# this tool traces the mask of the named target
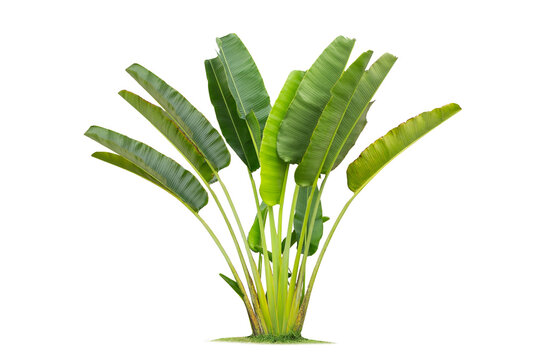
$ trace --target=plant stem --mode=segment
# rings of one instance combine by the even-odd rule
[[[252,330],[255,334],[259,333],[260,335],[261,331],[259,326],[259,322],[254,312],[245,289],[241,280],[233,264],[218,238],[203,218],[196,212],[190,209],[190,210],[201,223],[205,228],[212,238],[217,246],[224,257],[243,295],[242,298],[246,307],[252,328]]]
[[[267,289],[268,306],[270,314],[270,318],[272,321],[272,328],[277,331],[278,327],[277,321],[276,310],[275,291],[273,281],[273,276],[268,255],[265,232],[264,230],[265,226],[260,210],[258,194],[256,185],[252,175],[248,169],[248,173],[252,187],[254,198],[255,203],[257,211],[257,216],[259,223],[263,252],[265,267],[265,274]]]
[[[294,312],[293,305],[293,300],[295,299],[295,295],[297,284],[297,279],[299,267],[300,259],[302,252],[305,236],[306,238],[306,230],[311,208],[311,205],[316,187],[316,183],[311,187],[311,192],[308,198],[301,231],[298,238],[297,250],[293,267],[292,274],[288,291],[287,298],[287,303],[286,312],[290,314]]]
[[[289,257],[291,243],[292,229],[294,221],[294,214],[298,197],[299,190],[300,186],[296,184],[293,196],[287,231],[287,235],[283,252],[283,256],[281,260],[281,268],[282,270],[280,274],[278,292],[278,299],[279,311],[282,317],[282,323],[281,332],[285,333],[288,319],[287,304],[287,285],[288,279]]]
[[[272,207],[268,207],[269,215],[270,228],[271,238],[273,266],[273,278],[274,298],[275,302],[276,322],[276,328],[278,332],[280,328],[280,322],[279,309],[277,301],[278,285],[279,276],[280,272],[281,256],[281,243],[277,235],[275,227],[275,222],[274,215]]]
[[[309,284],[296,321],[295,326],[295,331],[301,332],[307,309],[309,303],[310,297],[314,284],[319,268],[325,253],[334,233],[342,218],[348,208],[359,192],[356,192],[346,203],[336,219],[331,229],[323,246],[315,264],[310,280]]]
[[[315,217],[309,225],[309,230],[307,234],[307,239],[306,243],[304,247],[304,251],[301,268],[298,281],[299,283],[301,278],[302,285],[304,285],[307,258],[309,254],[309,250],[311,242],[312,234],[316,220]],[[314,211],[314,216],[316,216],[320,203],[321,196],[328,178],[329,174],[326,174],[322,182],[318,193],[313,211]],[[316,184],[312,185],[316,187]]]
[[[209,184],[205,181],[208,189],[216,203],[225,221],[232,238],[240,260],[246,279],[251,296],[251,298],[255,312],[259,321],[259,325],[261,328],[261,332],[266,327],[261,311],[259,301],[257,297],[257,291],[256,291],[242,252],[235,234],[231,224],[227,216],[219,199]]]
[[[254,277],[255,283],[257,288],[257,292],[258,298],[262,313],[264,322],[263,326],[267,327],[266,328],[266,332],[270,331],[271,325],[271,318],[270,313],[261,280],[261,277],[251,253],[247,239],[236,209],[228,191],[225,185],[217,173],[216,172],[216,177],[221,186],[230,206],[237,224],[246,249],[247,255]]]

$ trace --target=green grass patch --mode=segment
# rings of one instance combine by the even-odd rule
[[[300,336],[286,335],[277,336],[271,335],[260,335],[256,336],[250,335],[252,336],[240,337],[233,337],[223,338],[212,340],[214,342],[230,342],[247,343],[270,344],[331,344],[331,342],[307,339]]]

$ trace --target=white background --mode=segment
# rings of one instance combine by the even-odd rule
[[[0,92],[1,105],[0,359],[101,359],[266,358],[459,359],[540,359],[540,271],[538,110],[540,71],[538,11],[533,1],[276,1],[259,2],[133,1],[5,1],[0,8],[1,65]],[[123,70],[134,61],[146,66],[180,91],[217,126],[207,92],[203,60],[215,56],[215,37],[236,31],[252,53],[274,101],[290,69],[307,69],[322,50],[337,34],[357,38],[353,57],[370,48],[378,55],[388,51],[400,58],[378,93],[359,143],[330,178],[323,197],[324,213],[334,219],[350,193],[345,183],[345,168],[365,146],[411,116],[450,102],[458,102],[464,110],[406,151],[365,188],[344,218],[321,266],[304,329],[305,337],[333,341],[335,345],[271,346],[210,343],[216,337],[248,335],[250,329],[241,301],[216,274],[227,271],[225,262],[199,223],[169,195],[137,177],[89,157],[92,152],[103,148],[82,135],[92,123],[108,127],[147,143],[181,162],[181,158],[160,134],[115,93],[123,88],[145,94]],[[247,228],[253,219],[254,206],[242,163],[236,158],[223,174]],[[231,243],[213,205],[200,213],[212,223],[231,251]]]

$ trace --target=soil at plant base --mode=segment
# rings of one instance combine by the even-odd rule
[[[260,335],[256,336],[250,335],[252,336],[240,337],[233,337],[216,339],[211,341],[218,342],[230,342],[247,343],[270,344],[333,344],[330,342],[306,339],[300,336],[288,336]]]

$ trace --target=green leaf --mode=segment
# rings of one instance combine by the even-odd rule
[[[178,92],[154,74],[139,64],[134,64],[125,70],[159,103],[189,140],[196,146],[199,151],[208,161],[211,166],[217,171],[224,168],[230,164],[230,155],[222,138],[218,132],[200,112],[192,105]]]
[[[299,235],[298,234],[294,229],[291,233],[291,235],[290,246],[292,247],[298,240]],[[287,237],[283,238],[281,245],[281,250],[283,254],[285,247],[285,246]]]
[[[205,61],[205,66],[209,92],[211,101],[214,107],[217,119],[223,135],[228,143],[252,173],[259,168],[259,161],[257,155],[257,151],[251,138],[249,126],[245,119],[242,119],[238,113],[235,100],[230,91],[227,84],[227,79],[223,65],[218,57]]]
[[[225,71],[227,76],[229,88],[236,102],[238,109],[241,118],[245,119],[252,110],[259,122],[261,131],[264,129],[267,118],[271,108],[270,99],[266,90],[263,80],[255,63],[249,52],[236,34],[230,34],[223,37],[216,39],[219,50],[218,55],[224,65]]]
[[[206,181],[211,182],[214,180],[214,175],[204,156],[199,152],[198,148],[194,145],[180,128],[168,115],[163,109],[145,100],[140,96],[125,90],[121,90],[118,94],[130,104],[161,132],[177,149]]]
[[[286,180],[287,164],[277,155],[277,135],[283,119],[291,102],[294,97],[305,72],[301,71],[292,71],[289,75],[269,114],[266,126],[263,133],[260,155],[261,169],[261,178],[260,193],[264,202],[270,206],[277,205],[280,201],[283,188],[283,184]]]
[[[327,173],[331,170],[335,160],[339,154],[367,108],[370,101],[397,59],[391,54],[384,54],[365,72],[366,67],[372,55],[372,51],[367,51],[360,56],[348,69],[332,89],[332,97],[322,114],[313,133],[307,150],[295,173],[295,180],[297,184],[306,186],[315,183],[320,173]]]
[[[454,103],[435,109],[429,112],[425,112],[401,124],[374,142],[365,149],[356,160],[351,163],[347,170],[347,179],[349,189],[355,193],[361,191],[373,177],[393,159],[413,143],[446,120],[461,110],[460,106]]]
[[[351,149],[355,145],[358,138],[361,133],[365,127],[367,123],[367,114],[371,107],[374,102],[375,101],[371,101],[361,115],[358,121],[349,136],[345,142],[334,163],[331,169],[332,170],[338,167]],[[325,164],[323,167],[323,173],[327,173],[329,172],[325,162]]]
[[[310,209],[309,217],[306,229],[310,228],[312,222],[315,221],[310,244],[308,255],[311,256],[317,251],[320,240],[323,234],[322,202],[320,201],[316,215],[314,211],[316,203],[313,199]],[[307,207],[308,200],[311,193],[312,187],[310,186],[302,186],[299,190],[294,217],[294,232],[296,232],[296,241],[301,233]],[[319,191],[317,187],[312,198],[316,199]],[[294,243],[291,239],[291,245]],[[305,235],[307,236],[307,229]]]
[[[94,152],[91,156],[98,159],[111,164],[119,167],[135,174],[153,183],[168,192],[170,191],[160,183],[146,172],[136,165],[130,161],[119,155],[113,153],[105,152]]]
[[[221,273],[218,275],[236,292],[243,300],[243,295],[241,290],[237,282],[234,280]]]
[[[256,152],[258,154],[260,150],[261,142],[261,130],[260,125],[253,111],[250,111],[247,115],[246,117],[246,121],[250,130],[250,135],[252,140],[255,144]]]
[[[193,211],[197,212],[207,204],[208,200],[208,196],[205,190],[194,176],[174,161],[145,144],[113,131],[96,126],[92,126],[87,131],[85,135],[110,149],[140,169],[140,171],[136,171],[126,163],[117,161],[119,159],[110,157],[106,160],[116,161],[115,165],[119,166],[127,170],[134,172],[150,181],[161,184],[161,187],[167,190]],[[147,173],[149,177],[144,176],[142,172]],[[151,180],[155,178],[155,182]]]
[[[301,159],[308,146],[312,133],[323,110],[331,96],[331,90],[342,74],[353,47],[355,40],[340,36],[335,39],[322,53],[306,73],[298,89],[279,130],[277,141],[277,148],[279,156],[287,163],[298,163]]]
[[[248,243],[251,250],[259,253],[263,253],[262,241],[261,230],[259,224],[258,216],[255,214],[255,218],[251,228],[248,235]],[[263,201],[259,207],[262,216],[263,226],[265,225],[268,212],[268,207]],[[263,227],[262,231],[264,231],[264,227]]]

